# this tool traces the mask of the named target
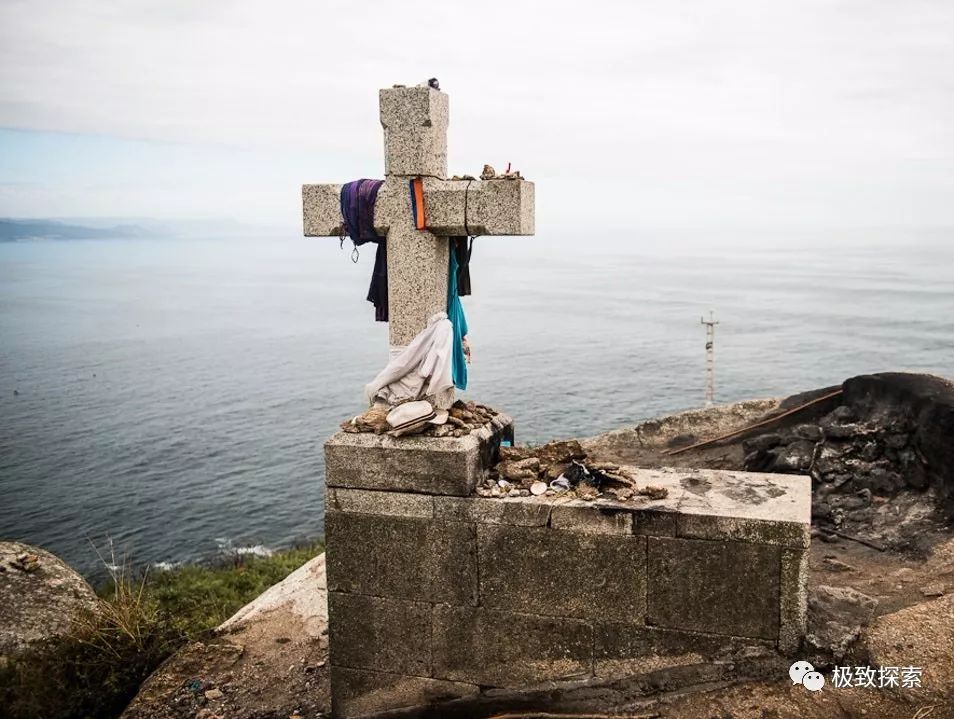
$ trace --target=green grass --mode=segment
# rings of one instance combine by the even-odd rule
[[[238,556],[229,561],[210,565],[191,565],[163,571],[151,571],[146,580],[146,595],[164,611],[169,613],[182,633],[190,639],[199,639],[231,616],[240,608],[319,553],[322,546],[315,544],[278,552],[270,557]],[[111,582],[97,590],[101,597],[109,599],[115,596],[115,585]]]
[[[65,719],[108,719],[118,717],[143,682],[164,660],[189,641],[207,639],[215,628],[236,611],[320,552],[322,547],[316,544],[278,552],[270,557],[243,556],[212,565],[198,565],[137,574],[130,571],[114,572],[110,581],[98,589],[99,605],[96,611],[77,619],[69,635],[52,641],[0,666],[0,705],[9,719],[32,719],[36,717],[55,717]]]

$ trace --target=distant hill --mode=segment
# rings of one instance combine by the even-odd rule
[[[186,239],[221,238],[267,238],[279,236],[300,236],[300,226],[275,226],[243,223],[229,218],[179,219],[161,219],[142,217],[70,217],[25,219],[0,217],[0,242],[12,242],[34,240],[132,239],[143,238]]]
[[[117,225],[106,227],[93,227],[53,220],[41,219],[8,219],[0,218],[0,242],[8,242],[43,239],[48,240],[66,240],[153,237],[154,232],[138,225]]]

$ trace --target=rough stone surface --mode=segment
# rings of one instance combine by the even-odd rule
[[[473,605],[477,599],[476,531],[473,524],[336,512],[326,514],[328,590],[403,599]]]
[[[428,217],[428,227],[437,234],[444,236],[464,236],[468,234],[489,235],[534,235],[534,184],[528,181],[503,179],[486,181],[444,180],[426,178],[424,182],[424,194]],[[467,222],[465,226],[465,206]]]
[[[93,610],[96,605],[96,596],[89,584],[74,570],[56,556],[40,548],[17,542],[0,542],[0,658],[28,648],[31,644],[63,634],[68,631],[72,622],[79,614]],[[24,555],[30,558],[25,565],[29,570],[20,568],[17,559]]]
[[[730,657],[735,654],[754,650],[769,651],[774,647],[774,643],[751,639],[731,638],[721,635],[676,631],[647,626],[616,622],[596,624],[594,628],[594,674],[600,677],[624,676],[652,670],[661,666],[671,666],[675,663],[691,663]]]
[[[941,701],[954,709],[954,596],[949,595],[900,610],[878,618],[870,629],[866,642],[874,663],[879,666],[918,666],[923,669],[921,687],[899,688],[901,694],[912,700]]]
[[[327,495],[327,510],[415,518],[431,518],[434,514],[434,498],[430,496],[395,492],[358,490],[339,488],[329,488]]]
[[[331,638],[331,659],[334,666],[386,671],[409,675],[430,676],[430,629],[431,605],[397,600],[331,592],[328,596]]]
[[[385,175],[414,176],[431,175],[443,177],[447,174],[447,130],[449,122],[449,95],[428,87],[401,87],[384,89],[379,92],[380,119],[385,139]]]
[[[871,620],[878,604],[877,600],[853,588],[821,585],[814,587],[808,600],[808,621],[805,642],[809,648],[821,650],[828,654],[836,661],[846,661],[850,657],[860,657],[855,646],[861,636],[863,628]]]
[[[340,236],[343,230],[343,220],[340,207],[340,200],[341,184],[314,184],[302,186],[303,222],[303,234],[308,237],[329,236]]]
[[[554,506],[551,513],[551,528],[590,534],[606,534],[627,536],[633,534],[633,514],[625,509],[605,508],[599,506],[595,507],[589,504],[578,500],[578,504]]]
[[[404,347],[410,343],[418,333],[426,327],[429,318],[438,313],[447,311],[449,251],[448,240],[426,230],[417,230],[412,223],[410,201],[406,178],[389,178],[386,182],[393,198],[399,196],[404,207],[391,218],[387,235],[388,267],[389,337],[391,348]]]
[[[780,560],[781,565],[780,580],[780,618],[778,647],[781,652],[791,654],[797,651],[806,632],[807,596],[809,555],[807,550],[782,549]]]
[[[382,711],[438,704],[463,697],[478,695],[479,689],[477,685],[389,673],[334,667],[331,671],[331,679],[335,689],[332,702],[332,715],[341,719],[368,716]]]
[[[434,675],[449,679],[503,687],[518,686],[544,681],[551,681],[589,674],[592,668],[592,629],[588,624],[570,619],[517,614],[498,610],[437,606],[434,611],[433,638]]]
[[[681,537],[700,539],[741,541],[804,548],[810,545],[810,524],[794,522],[773,521],[693,514],[678,515],[676,522],[676,534]]]
[[[637,510],[633,512],[633,530],[635,534],[658,536],[676,536],[677,513],[670,511],[659,511]]]
[[[487,499],[475,497],[434,497],[434,515],[438,520],[476,522],[486,524],[501,524],[519,526],[547,526],[550,517],[551,505],[547,501],[530,501],[521,497],[515,498]]]
[[[337,432],[325,445],[327,487],[411,492],[416,493],[466,496],[471,494],[492,463],[502,437],[512,435],[512,420],[505,415],[497,415],[489,426],[461,438],[411,437],[393,438],[386,436]]]
[[[777,639],[779,627],[779,598],[780,548],[771,545],[648,537],[648,623],[669,628],[772,640]]]
[[[277,611],[289,614],[302,624],[299,632],[315,637],[319,636],[322,630],[327,627],[328,613],[325,553],[321,553],[304,564],[281,581],[271,587],[239,610],[216,629],[220,632],[233,632],[250,623],[262,620],[264,616]]]
[[[586,618],[606,618],[623,617],[641,622],[645,609],[646,586],[645,571],[645,538],[633,536],[589,535],[539,528],[480,525],[478,529],[480,585],[482,605],[490,608],[546,615]]]

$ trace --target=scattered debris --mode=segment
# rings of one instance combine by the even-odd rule
[[[616,464],[591,460],[577,440],[551,442],[540,447],[506,446],[500,448],[499,461],[483,484],[477,488],[478,495],[488,497],[513,496],[511,485],[525,491],[526,496],[567,496],[591,501],[608,494],[619,501],[631,501],[639,498],[662,499],[668,496],[668,489],[652,486],[639,487],[633,470]],[[506,482],[506,488],[501,487],[501,482]]]
[[[15,559],[10,562],[10,566],[23,572],[32,573],[38,570],[40,559],[37,554],[29,553],[25,553],[17,556]]]
[[[483,180],[520,180],[524,179],[519,170],[511,170],[510,164],[508,162],[507,169],[503,172],[498,174],[491,165],[485,163],[479,179]]]
[[[833,556],[826,556],[823,560],[823,566],[827,571],[834,572],[847,572],[854,571],[855,568],[848,564],[836,558]]]
[[[400,404],[393,408],[385,405],[377,405],[370,408],[365,412],[341,424],[341,429],[348,433],[361,433],[388,434],[396,437],[401,436],[418,435],[436,437],[462,437],[490,423],[499,413],[495,410],[485,405],[457,400],[449,410],[435,410],[427,401],[415,401]],[[389,415],[396,421],[404,420],[396,426],[389,423]],[[423,405],[427,405],[431,411],[425,414]],[[403,409],[411,405],[415,405],[409,409]]]
[[[658,500],[666,498],[668,495],[668,490],[665,488],[652,485],[649,485],[639,490],[638,489],[638,494],[642,495],[654,500]]]
[[[921,594],[926,597],[931,598],[943,596],[946,592],[946,585],[942,582],[935,582],[921,588]]]

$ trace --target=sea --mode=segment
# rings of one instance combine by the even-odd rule
[[[45,547],[95,579],[112,563],[167,567],[234,554],[263,554],[323,536],[323,444],[342,421],[362,411],[362,389],[387,360],[387,331],[365,299],[374,252],[363,252],[355,264],[336,239],[304,239],[292,232],[247,238],[202,237],[0,243],[0,536]],[[860,373],[902,370],[954,374],[954,237],[928,240],[828,236],[811,242],[765,235],[742,242],[650,232],[610,243],[601,237],[478,238],[472,260],[473,295],[464,299],[474,357],[466,397],[493,405],[515,417],[517,441],[538,443],[557,438],[587,436],[704,404],[706,331],[700,320],[715,312],[715,398],[720,402],[788,394],[835,384]]]

